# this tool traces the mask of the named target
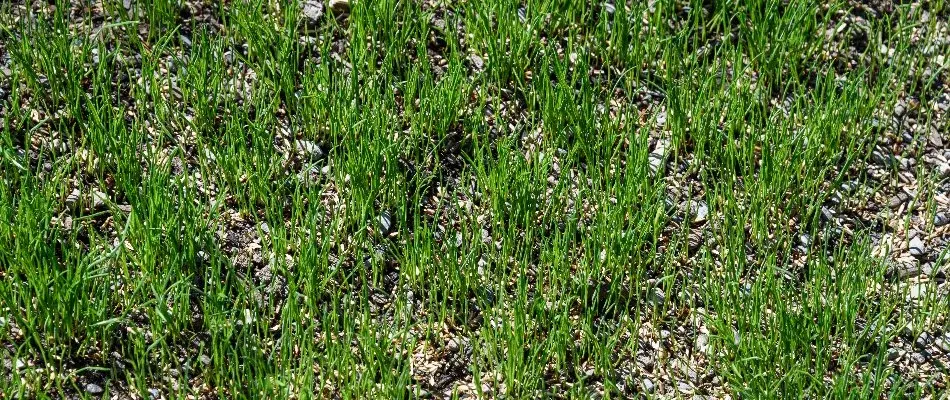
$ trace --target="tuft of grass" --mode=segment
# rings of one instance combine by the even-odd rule
[[[928,148],[887,155],[917,162],[916,172],[895,163],[881,173],[873,162],[882,149],[897,149],[902,132],[897,107],[910,108],[916,135],[946,136],[947,69],[947,6],[943,1],[888,5],[888,12],[850,2],[717,1],[593,2],[523,1],[352,1],[348,13],[336,16],[326,3],[319,20],[306,21],[297,1],[71,1],[0,4],[0,358],[4,362],[0,392],[15,398],[110,397],[223,398],[684,398],[696,395],[739,398],[924,398],[945,391],[947,371],[931,360],[917,376],[897,356],[897,343],[947,332],[946,233],[931,223],[946,198],[946,181],[931,168]],[[881,254],[882,235],[903,234],[914,228],[933,245],[924,280],[893,279],[893,254]],[[914,206],[878,213],[874,189],[915,191]]]

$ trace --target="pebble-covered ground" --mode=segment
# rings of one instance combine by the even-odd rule
[[[516,398],[946,398],[950,390],[950,252],[950,5],[940,1],[648,1],[644,2],[377,0],[54,0],[3,2],[0,11],[0,398]]]

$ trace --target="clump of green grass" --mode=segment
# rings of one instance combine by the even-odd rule
[[[924,103],[938,97],[947,75],[919,47],[939,41],[947,10],[943,2],[896,6],[891,17],[856,11],[847,2],[741,2],[567,3],[533,0],[525,2],[353,2],[350,13],[304,24],[296,1],[232,2],[215,8],[203,2],[153,1],[86,6],[65,2],[0,5],[0,66],[9,69],[0,100],[0,340],[5,368],[0,391],[14,397],[105,396],[115,394],[244,398],[628,397],[919,397],[940,392],[939,374],[929,382],[901,375],[888,350],[895,337],[945,330],[948,309],[938,281],[907,313],[906,293],[921,288],[890,281],[887,260],[872,254],[871,228],[845,232],[822,219],[832,188],[867,177],[861,171],[881,137],[873,121],[910,92]],[[864,15],[865,24],[849,30],[845,15]],[[933,121],[933,107],[920,107],[919,121]]]

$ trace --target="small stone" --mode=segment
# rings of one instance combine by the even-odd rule
[[[641,385],[642,387],[644,392],[649,393],[653,393],[655,389],[655,384],[649,378],[645,378],[641,381]]]
[[[104,390],[99,386],[93,383],[88,383],[85,387],[86,392],[95,395],[101,394]]]
[[[950,353],[950,338],[938,338],[935,342],[936,346],[946,353]]]
[[[151,399],[156,400],[160,398],[161,394],[159,390],[154,388],[149,388],[148,391],[150,398]]]
[[[932,132],[928,137],[929,143],[935,147],[939,148],[943,147],[943,142],[942,138],[940,134],[936,132]]]
[[[920,257],[926,255],[926,249],[925,245],[919,236],[915,236],[909,243],[909,248],[910,254],[916,257]]]
[[[77,189],[73,189],[70,193],[70,194],[66,196],[65,200],[65,204],[68,206],[72,206],[73,205],[79,200],[80,196],[80,191]]]
[[[480,56],[473,54],[469,56],[469,60],[471,64],[476,70],[480,70],[484,68],[484,61]]]
[[[603,6],[604,6],[604,10],[609,14],[613,14],[615,11],[615,5],[609,2],[605,2]]]
[[[924,332],[916,339],[915,344],[918,348],[925,349],[927,348],[932,339],[930,335],[926,332]]]
[[[692,387],[688,383],[684,382],[678,382],[677,385],[677,390],[682,393],[686,394],[690,394],[694,391]]]
[[[693,215],[693,223],[701,223],[706,221],[708,216],[708,207],[706,203],[701,201],[693,202],[691,206],[691,211]]]
[[[906,107],[902,101],[895,106],[894,111],[894,115],[899,117],[904,115],[906,111]]]
[[[934,217],[934,223],[935,227],[940,227],[946,225],[950,222],[950,214],[941,212],[942,213],[937,213]]]
[[[648,158],[650,171],[653,173],[656,173],[662,165],[662,156],[655,153],[651,153]]]
[[[705,353],[708,349],[708,336],[705,334],[701,334],[697,337],[696,344],[696,348],[698,352]]]
[[[303,140],[297,141],[298,150],[312,162],[317,161],[323,158],[325,154],[322,148],[317,144],[311,141]]]
[[[907,193],[902,192],[890,198],[887,205],[891,208],[896,208],[900,206],[906,202],[911,198]]]
[[[391,216],[388,211],[384,211],[379,217],[380,231],[383,236],[388,235],[392,230],[393,225]]]
[[[102,192],[97,190],[93,190],[92,194],[93,208],[99,208],[105,205],[108,200],[108,195]]]
[[[646,371],[652,371],[654,367],[654,362],[651,358],[644,355],[639,355],[637,358],[637,362],[640,367],[641,368]]]
[[[314,28],[318,26],[322,19],[324,12],[324,6],[322,2],[318,0],[306,0],[301,3],[301,21],[309,28]]]
[[[923,272],[921,267],[915,263],[911,264],[909,262],[908,264],[895,268],[898,279],[904,280],[916,277],[920,275]]]
[[[811,243],[811,236],[808,234],[800,234],[798,240],[799,238],[799,242],[802,247],[806,248],[810,247]]]
[[[950,177],[950,163],[945,162],[937,166],[937,172],[938,170],[940,176],[944,178],[949,177]]]
[[[892,164],[892,160],[890,156],[885,155],[882,151],[874,150],[872,153],[872,160],[879,165],[888,166]]]
[[[908,297],[907,295],[908,300],[916,300],[928,295],[927,290],[927,286],[924,284],[917,284],[910,287],[908,293]]]
[[[329,0],[329,7],[331,11],[334,15],[338,16],[349,13],[350,9],[350,5],[348,0]]]
[[[898,360],[901,356],[900,352],[898,350],[894,349],[889,349],[886,356],[887,361],[892,362]]]
[[[199,362],[206,366],[211,364],[211,360],[209,356],[205,355],[200,355],[198,358]]]

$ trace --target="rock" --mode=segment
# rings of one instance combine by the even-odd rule
[[[468,57],[470,64],[474,69],[478,70],[482,70],[484,67],[484,61],[480,56],[473,54]]]
[[[613,14],[615,11],[615,5],[609,2],[606,2],[602,5],[604,6],[604,10],[609,14]]]
[[[910,199],[910,195],[906,193],[902,192],[892,197],[888,201],[888,206],[891,208],[897,208],[902,205]]]
[[[916,346],[921,349],[926,349],[932,340],[931,336],[926,332],[924,332],[920,334],[920,336],[916,339],[915,344]]]
[[[943,142],[942,138],[940,134],[936,132],[932,132],[928,137],[929,143],[935,147],[939,148],[943,147]]]
[[[920,236],[916,236],[909,242],[909,248],[910,254],[916,257],[920,257],[926,255],[926,248],[924,242],[918,237]]]
[[[936,346],[946,353],[950,353],[950,334],[949,334],[942,338],[938,338],[935,342]]]
[[[70,194],[66,196],[65,201],[66,206],[70,207],[74,205],[79,199],[81,194],[79,190],[77,189],[73,189],[70,193]]]
[[[928,292],[926,284],[915,284],[909,288],[907,296],[907,300],[916,300],[928,296]]]
[[[809,248],[812,242],[811,236],[808,234],[801,234],[798,239],[801,246],[805,248]]]
[[[899,280],[904,280],[912,278],[919,276],[923,272],[921,267],[917,263],[912,264],[908,263],[899,267],[895,267],[894,270]]]
[[[653,393],[655,389],[655,384],[649,378],[645,378],[641,381],[641,385],[644,392],[649,393]]]
[[[708,216],[708,206],[705,202],[701,201],[691,202],[691,213],[693,216],[693,223],[701,223],[706,221]]]
[[[695,391],[694,390],[691,385],[685,382],[681,382],[683,381],[677,383],[677,389],[680,393],[687,394],[691,394]]]
[[[159,390],[154,388],[149,388],[148,391],[150,398],[151,399],[156,400],[160,398],[161,394]]]
[[[311,141],[303,140],[297,141],[298,150],[304,157],[309,158],[309,161],[313,162],[318,161],[323,158],[325,154],[321,146]]]
[[[387,211],[383,211],[379,218],[380,229],[380,233],[385,236],[391,234],[393,226],[392,221],[391,214]]]
[[[950,177],[950,163],[945,162],[937,166],[937,172],[938,170],[940,176],[946,178],[946,177]]]
[[[349,13],[350,9],[350,5],[348,0],[329,0],[329,7],[332,13],[336,16],[338,16]]]
[[[946,225],[950,222],[950,214],[942,212],[941,213],[937,213],[934,217],[934,226],[936,227],[940,227]]]
[[[92,200],[93,208],[99,208],[103,206],[107,203],[108,199],[108,195],[102,192],[97,190],[93,190],[92,195]]]
[[[895,106],[894,111],[894,115],[898,117],[902,116],[904,115],[906,111],[906,107],[904,103],[900,102]]]
[[[662,165],[662,155],[657,154],[652,152],[648,157],[650,170],[652,173],[656,173]]]
[[[103,389],[100,386],[93,383],[90,383],[85,386],[85,391],[91,394],[96,395],[103,393]]]
[[[637,363],[641,369],[649,372],[653,370],[654,366],[654,362],[651,358],[644,355],[638,355],[637,358]]]
[[[897,360],[901,357],[901,353],[898,350],[894,349],[889,349],[886,355],[886,360],[892,362]]]
[[[883,166],[891,166],[893,163],[893,159],[891,156],[887,155],[882,151],[875,149],[872,153],[872,160],[876,163]]]
[[[324,6],[322,2],[318,0],[304,0],[300,6],[300,12],[301,22],[305,24],[307,27],[312,29],[318,27],[322,19],[324,12]]]
[[[708,336],[705,334],[701,334],[697,337],[696,342],[696,350],[700,352],[701,353],[706,353],[708,350]]]

